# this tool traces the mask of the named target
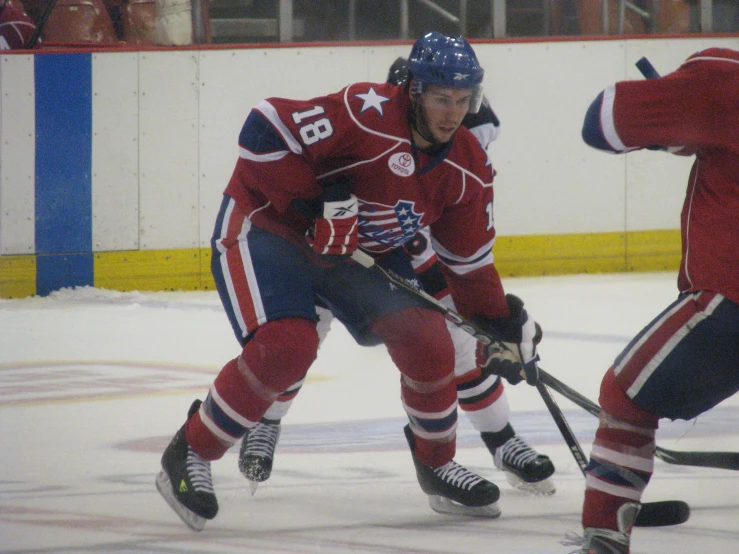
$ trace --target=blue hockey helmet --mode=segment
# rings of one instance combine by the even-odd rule
[[[422,94],[425,85],[431,84],[446,88],[467,89],[474,91],[470,104],[470,112],[474,114],[478,111],[482,97],[482,84],[484,72],[471,46],[463,37],[446,36],[438,32],[430,32],[416,41],[412,48],[408,61],[408,69],[409,75],[412,80],[410,95]]]

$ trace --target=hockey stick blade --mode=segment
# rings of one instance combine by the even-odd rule
[[[739,453],[735,452],[687,451],[675,451],[656,446],[656,456],[661,460],[669,464],[733,470],[739,470]],[[565,397],[588,412],[597,417],[600,412],[600,408],[597,404],[549,374],[540,370],[540,380],[551,389]]]
[[[496,341],[487,334],[455,312],[445,306],[433,297],[418,288],[412,283],[376,264],[372,257],[361,251],[355,251],[352,255],[352,259],[367,268],[376,270],[392,283],[398,286],[409,293],[425,301],[429,309],[440,312],[446,319],[467,332],[484,344],[490,344]],[[653,503],[643,503],[634,525],[640,527],[650,527],[674,525],[687,521],[690,512],[687,503],[680,501],[665,501]],[[547,389],[545,380],[541,380],[537,385],[537,388],[583,474],[587,466],[587,459],[558,406]],[[557,381],[540,369],[540,374],[550,377],[552,381]]]
[[[634,525],[638,527],[658,527],[676,525],[684,523],[690,518],[690,509],[688,504],[683,501],[671,500],[667,501],[648,502],[642,504]]]
[[[663,461],[670,464],[723,469],[732,470],[739,470],[739,453],[735,452],[721,451],[674,451],[665,449],[657,446],[656,456]]]

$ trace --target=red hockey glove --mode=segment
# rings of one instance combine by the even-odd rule
[[[327,188],[322,196],[323,200],[323,209],[322,216],[315,219],[312,235],[309,239],[315,252],[322,255],[349,256],[358,248],[358,202],[356,196],[350,193],[348,186],[334,186]]]
[[[510,313],[509,317],[497,319],[476,318],[475,322],[484,330],[495,337],[499,342],[489,345],[477,344],[477,362],[479,366],[505,378],[510,383],[514,385],[525,379],[529,385],[535,385],[538,380],[538,368],[537,363],[540,359],[536,349],[542,337],[542,329],[533,319],[529,318],[522,300],[511,294],[507,294],[506,299]]]

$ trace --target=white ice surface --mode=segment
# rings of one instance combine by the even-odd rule
[[[383,348],[358,348],[343,328],[336,323],[284,424],[272,478],[252,496],[237,467],[235,448],[212,465],[221,511],[200,534],[186,528],[155,491],[154,480],[162,450],[182,423],[192,399],[204,396],[219,368],[240,351],[215,293],[118,293],[87,288],[56,293],[50,297],[0,301],[0,552],[69,553],[92,552],[139,553],[207,552],[292,553],[566,554],[574,548],[558,544],[568,530],[578,532],[584,482],[579,469],[567,450],[535,389],[524,384],[507,388],[516,429],[555,461],[557,494],[546,498],[529,497],[510,488],[462,414],[456,460],[500,484],[502,516],[495,521],[440,516],[430,510],[416,480],[402,432],[404,417],[399,398],[398,375]],[[546,333],[541,347],[542,367],[595,401],[601,376],[630,337],[676,297],[673,274],[633,274],[505,280],[506,289],[521,296]],[[635,530],[632,552],[643,554],[736,552],[739,548],[739,472],[675,466],[659,462],[644,500],[683,499],[693,507],[690,522],[677,527]],[[695,422],[665,423],[658,436],[660,446],[673,449],[739,450],[735,418],[739,400],[733,397]],[[560,397],[556,397],[587,453],[597,420]]]

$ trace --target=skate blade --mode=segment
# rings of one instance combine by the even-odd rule
[[[465,506],[442,496],[436,495],[428,495],[430,508],[439,514],[460,515],[474,517],[480,517],[494,519],[501,515],[501,511],[496,502],[483,506],[475,507]]]
[[[170,479],[167,473],[162,470],[157,476],[155,481],[157,489],[166,502],[188,527],[195,531],[202,531],[205,525],[207,520],[191,511],[178,501],[174,494]]]
[[[513,488],[538,496],[549,496],[555,494],[556,488],[553,482],[548,478],[538,482],[525,482],[512,472],[504,471],[506,479]]]
[[[257,481],[248,480],[250,491],[252,496],[254,496],[260,483]]]

